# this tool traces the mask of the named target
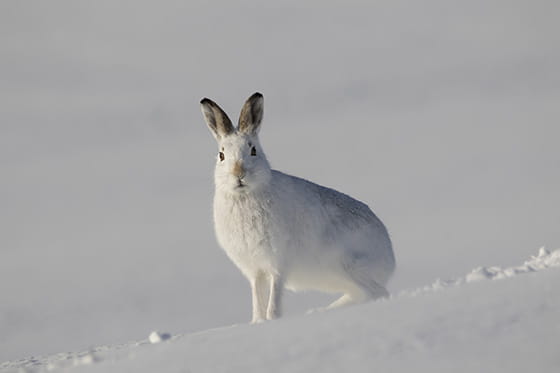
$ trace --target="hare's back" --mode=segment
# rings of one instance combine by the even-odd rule
[[[322,238],[330,240],[350,234],[356,235],[365,234],[371,234],[388,239],[388,234],[386,228],[380,220],[365,203],[359,201],[345,194],[330,188],[322,186],[304,179],[282,173],[278,171],[273,171],[273,181],[276,185],[277,193],[285,206],[289,206],[290,213],[286,214],[297,221],[305,220],[309,229],[319,229]]]

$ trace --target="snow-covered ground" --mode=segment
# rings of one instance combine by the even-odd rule
[[[553,1],[503,0],[456,2],[446,0],[408,1],[285,1],[269,4],[252,0],[219,2],[189,1],[0,1],[0,362],[141,340],[157,329],[184,337],[160,344],[122,347],[123,354],[140,354],[153,363],[175,348],[198,362],[188,366],[205,366],[202,339],[218,344],[255,333],[254,342],[237,340],[239,348],[264,341],[286,325],[285,339],[309,322],[309,336],[327,325],[357,321],[352,327],[399,342],[426,327],[428,340],[438,314],[429,314],[430,307],[439,307],[449,330],[473,330],[473,334],[443,334],[416,350],[403,341],[405,349],[438,353],[438,342],[457,349],[446,361],[466,367],[459,350],[470,341],[483,347],[480,336],[491,333],[500,312],[523,315],[519,328],[536,339],[511,338],[511,347],[546,354],[556,323],[545,324],[548,310],[558,313],[553,286],[557,270],[543,271],[504,281],[483,281],[417,297],[399,296],[391,301],[303,317],[306,309],[327,304],[332,298],[314,293],[287,296],[285,320],[249,328],[250,298],[248,284],[216,245],[211,224],[212,177],[216,145],[203,120],[198,105],[201,96],[213,98],[235,118],[244,100],[256,90],[265,95],[265,119],[260,137],[272,166],[340,190],[368,203],[390,228],[399,267],[389,289],[395,294],[423,287],[437,278],[452,279],[479,266],[514,267],[540,246],[560,246],[560,152],[557,147],[560,136],[560,46],[559,4]],[[452,309],[473,307],[473,316],[488,321],[477,329]],[[383,352],[371,358],[390,361],[389,346],[373,336],[372,347]],[[290,361],[303,367],[322,352],[310,353],[308,361],[295,346]],[[471,278],[494,276],[497,270],[489,267],[473,272]],[[389,322],[401,316],[414,323],[392,329]],[[388,322],[359,326],[371,313]],[[322,346],[325,359],[345,343]],[[224,331],[191,333],[234,324],[241,325]],[[115,348],[111,347],[99,366],[108,365]],[[123,357],[118,364],[138,363]]]
[[[64,353],[9,362],[0,365],[0,371],[22,371],[36,372],[60,370],[94,372],[339,372],[403,371],[458,372],[554,372],[560,367],[560,357],[557,349],[560,342],[560,323],[558,316],[560,301],[560,249],[552,252],[541,249],[538,254],[519,266],[507,268],[478,268],[465,276],[451,281],[438,281],[424,288],[404,292],[387,300],[304,316],[297,316],[258,325],[237,325],[182,335],[171,336],[165,333],[152,332],[148,339],[121,345],[103,346],[76,353]],[[487,281],[504,279],[508,281]]]

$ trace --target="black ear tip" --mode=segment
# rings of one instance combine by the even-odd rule
[[[204,97],[200,102],[200,104],[205,105],[209,105],[213,107],[216,107],[217,105],[215,102],[208,98]]]
[[[253,99],[259,98],[263,98],[263,95],[259,92],[254,93],[251,97]]]

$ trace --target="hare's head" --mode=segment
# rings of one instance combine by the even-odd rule
[[[225,112],[214,102],[207,98],[201,99],[201,109],[207,124],[217,141],[219,149],[216,162],[215,177],[216,187],[224,191],[234,193],[245,193],[257,190],[269,183],[271,172],[269,164],[259,142],[258,134],[263,116],[263,95],[255,92],[245,103],[240,114],[238,128],[234,127]]]

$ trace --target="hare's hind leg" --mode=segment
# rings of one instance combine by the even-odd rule
[[[351,291],[345,293],[332,303],[325,307],[321,307],[312,309],[307,311],[307,314],[324,311],[355,304],[359,304],[372,299],[364,291],[358,288],[356,288]]]
[[[254,277],[250,280],[252,292],[252,323],[256,323],[264,321],[266,318],[268,298],[268,279],[264,272],[258,271]]]
[[[332,303],[326,307],[327,310],[344,306],[363,303],[367,301],[374,300],[380,298],[389,296],[389,294],[385,288],[377,284],[375,281],[371,280],[367,284],[361,285],[363,284],[356,283],[356,288],[346,293]]]
[[[359,257],[351,257],[342,265],[345,271],[354,286],[338,299],[326,308],[329,309],[352,304],[362,303],[370,300],[374,300],[380,298],[388,297],[389,295],[388,291],[373,278],[373,270],[367,263],[361,262]]]
[[[346,293],[326,307],[325,309],[327,310],[345,306],[353,304],[356,304],[361,303],[367,299],[358,295],[358,296],[350,294],[351,293]]]

